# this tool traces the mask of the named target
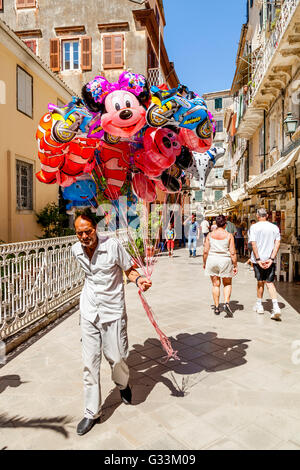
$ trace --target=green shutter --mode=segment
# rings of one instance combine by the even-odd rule
[[[202,202],[203,200],[203,191],[195,191],[195,201],[198,202]]]

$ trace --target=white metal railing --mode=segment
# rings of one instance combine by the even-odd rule
[[[71,252],[71,247],[77,240],[76,236],[55,238],[0,245],[0,339],[5,339],[31,324],[67,302],[72,300],[79,296],[84,280],[83,272]],[[124,246],[128,241],[127,230],[123,229],[116,232],[105,232],[98,235],[111,236],[117,236]]]
[[[262,81],[262,80],[266,73],[271,61],[286,30],[296,9],[299,4],[300,0],[285,0],[282,6],[280,15],[276,23],[275,27],[270,36],[264,48],[262,57],[258,60],[254,71],[252,80],[255,84],[255,87],[251,87],[251,94],[250,99],[255,96]]]
[[[159,69],[157,68],[149,68],[148,71],[148,82],[150,87],[153,86],[158,86],[159,84],[160,78]]]

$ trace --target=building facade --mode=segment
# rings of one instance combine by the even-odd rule
[[[224,173],[229,182],[231,192],[220,201],[219,208],[236,215],[247,223],[254,217],[257,207],[263,206],[269,211],[269,219],[280,227],[283,242],[292,250],[297,249],[300,235],[299,201],[300,175],[300,6],[299,0],[267,1],[247,0],[247,23],[243,25],[236,60],[236,69],[231,91],[234,100],[233,105],[225,111],[224,125],[228,136],[228,150],[230,162]],[[294,127],[293,132],[287,133],[287,121],[291,121]]]
[[[224,171],[224,165],[226,165],[228,156],[227,151],[227,134],[224,128],[224,114],[226,109],[232,105],[231,90],[224,90],[215,92],[202,94],[207,104],[209,111],[213,114],[216,121],[216,134],[214,139],[213,146],[217,147],[221,147],[225,149],[225,155],[217,160],[216,164],[210,173],[206,184],[205,191],[199,191],[195,190],[193,196],[195,205],[198,212],[211,211],[213,212],[218,201],[228,193],[228,181],[223,177]],[[197,187],[197,181],[193,181],[193,186]]]
[[[40,118],[47,110],[48,103],[68,102],[74,92],[70,89],[0,20],[0,107],[1,111],[0,126],[0,212],[1,216],[0,231],[1,242],[8,243],[35,239],[42,234],[40,227],[36,222],[35,213],[40,211],[48,202],[58,202],[58,186],[39,183],[35,177],[35,173],[40,169],[35,135]]]
[[[2,0],[2,9],[0,9],[0,16],[19,37],[61,78],[80,96],[82,85],[98,75],[103,75],[110,81],[116,81],[122,70],[128,70],[145,75],[149,80],[151,85],[165,82],[171,87],[177,86],[178,80],[173,63],[169,61],[163,38],[165,22],[163,0],[151,0],[147,1],[133,0],[73,0],[67,3],[55,0]]]

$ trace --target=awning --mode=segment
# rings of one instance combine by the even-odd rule
[[[294,150],[286,156],[279,159],[273,166],[254,178],[250,181],[246,183],[247,190],[253,189],[270,180],[274,178],[282,171],[292,164],[299,152],[300,148]]]
[[[226,211],[231,209],[242,202],[248,195],[247,194],[244,190],[244,187],[240,187],[242,188],[238,188],[238,189],[226,194],[223,198],[219,200],[217,204],[219,208]]]
[[[222,214],[223,212],[222,210],[214,209],[210,210],[206,210],[204,213],[205,217],[216,217]]]
[[[234,205],[241,202],[241,201],[247,197],[247,195],[245,192],[243,187],[242,187],[227,194],[228,199],[232,201],[233,205]]]

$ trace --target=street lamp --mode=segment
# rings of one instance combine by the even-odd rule
[[[290,112],[289,112],[284,122],[284,127],[286,135],[290,135],[289,136],[292,141],[292,136],[295,132],[297,128],[298,120],[297,118],[294,118],[293,114]]]

